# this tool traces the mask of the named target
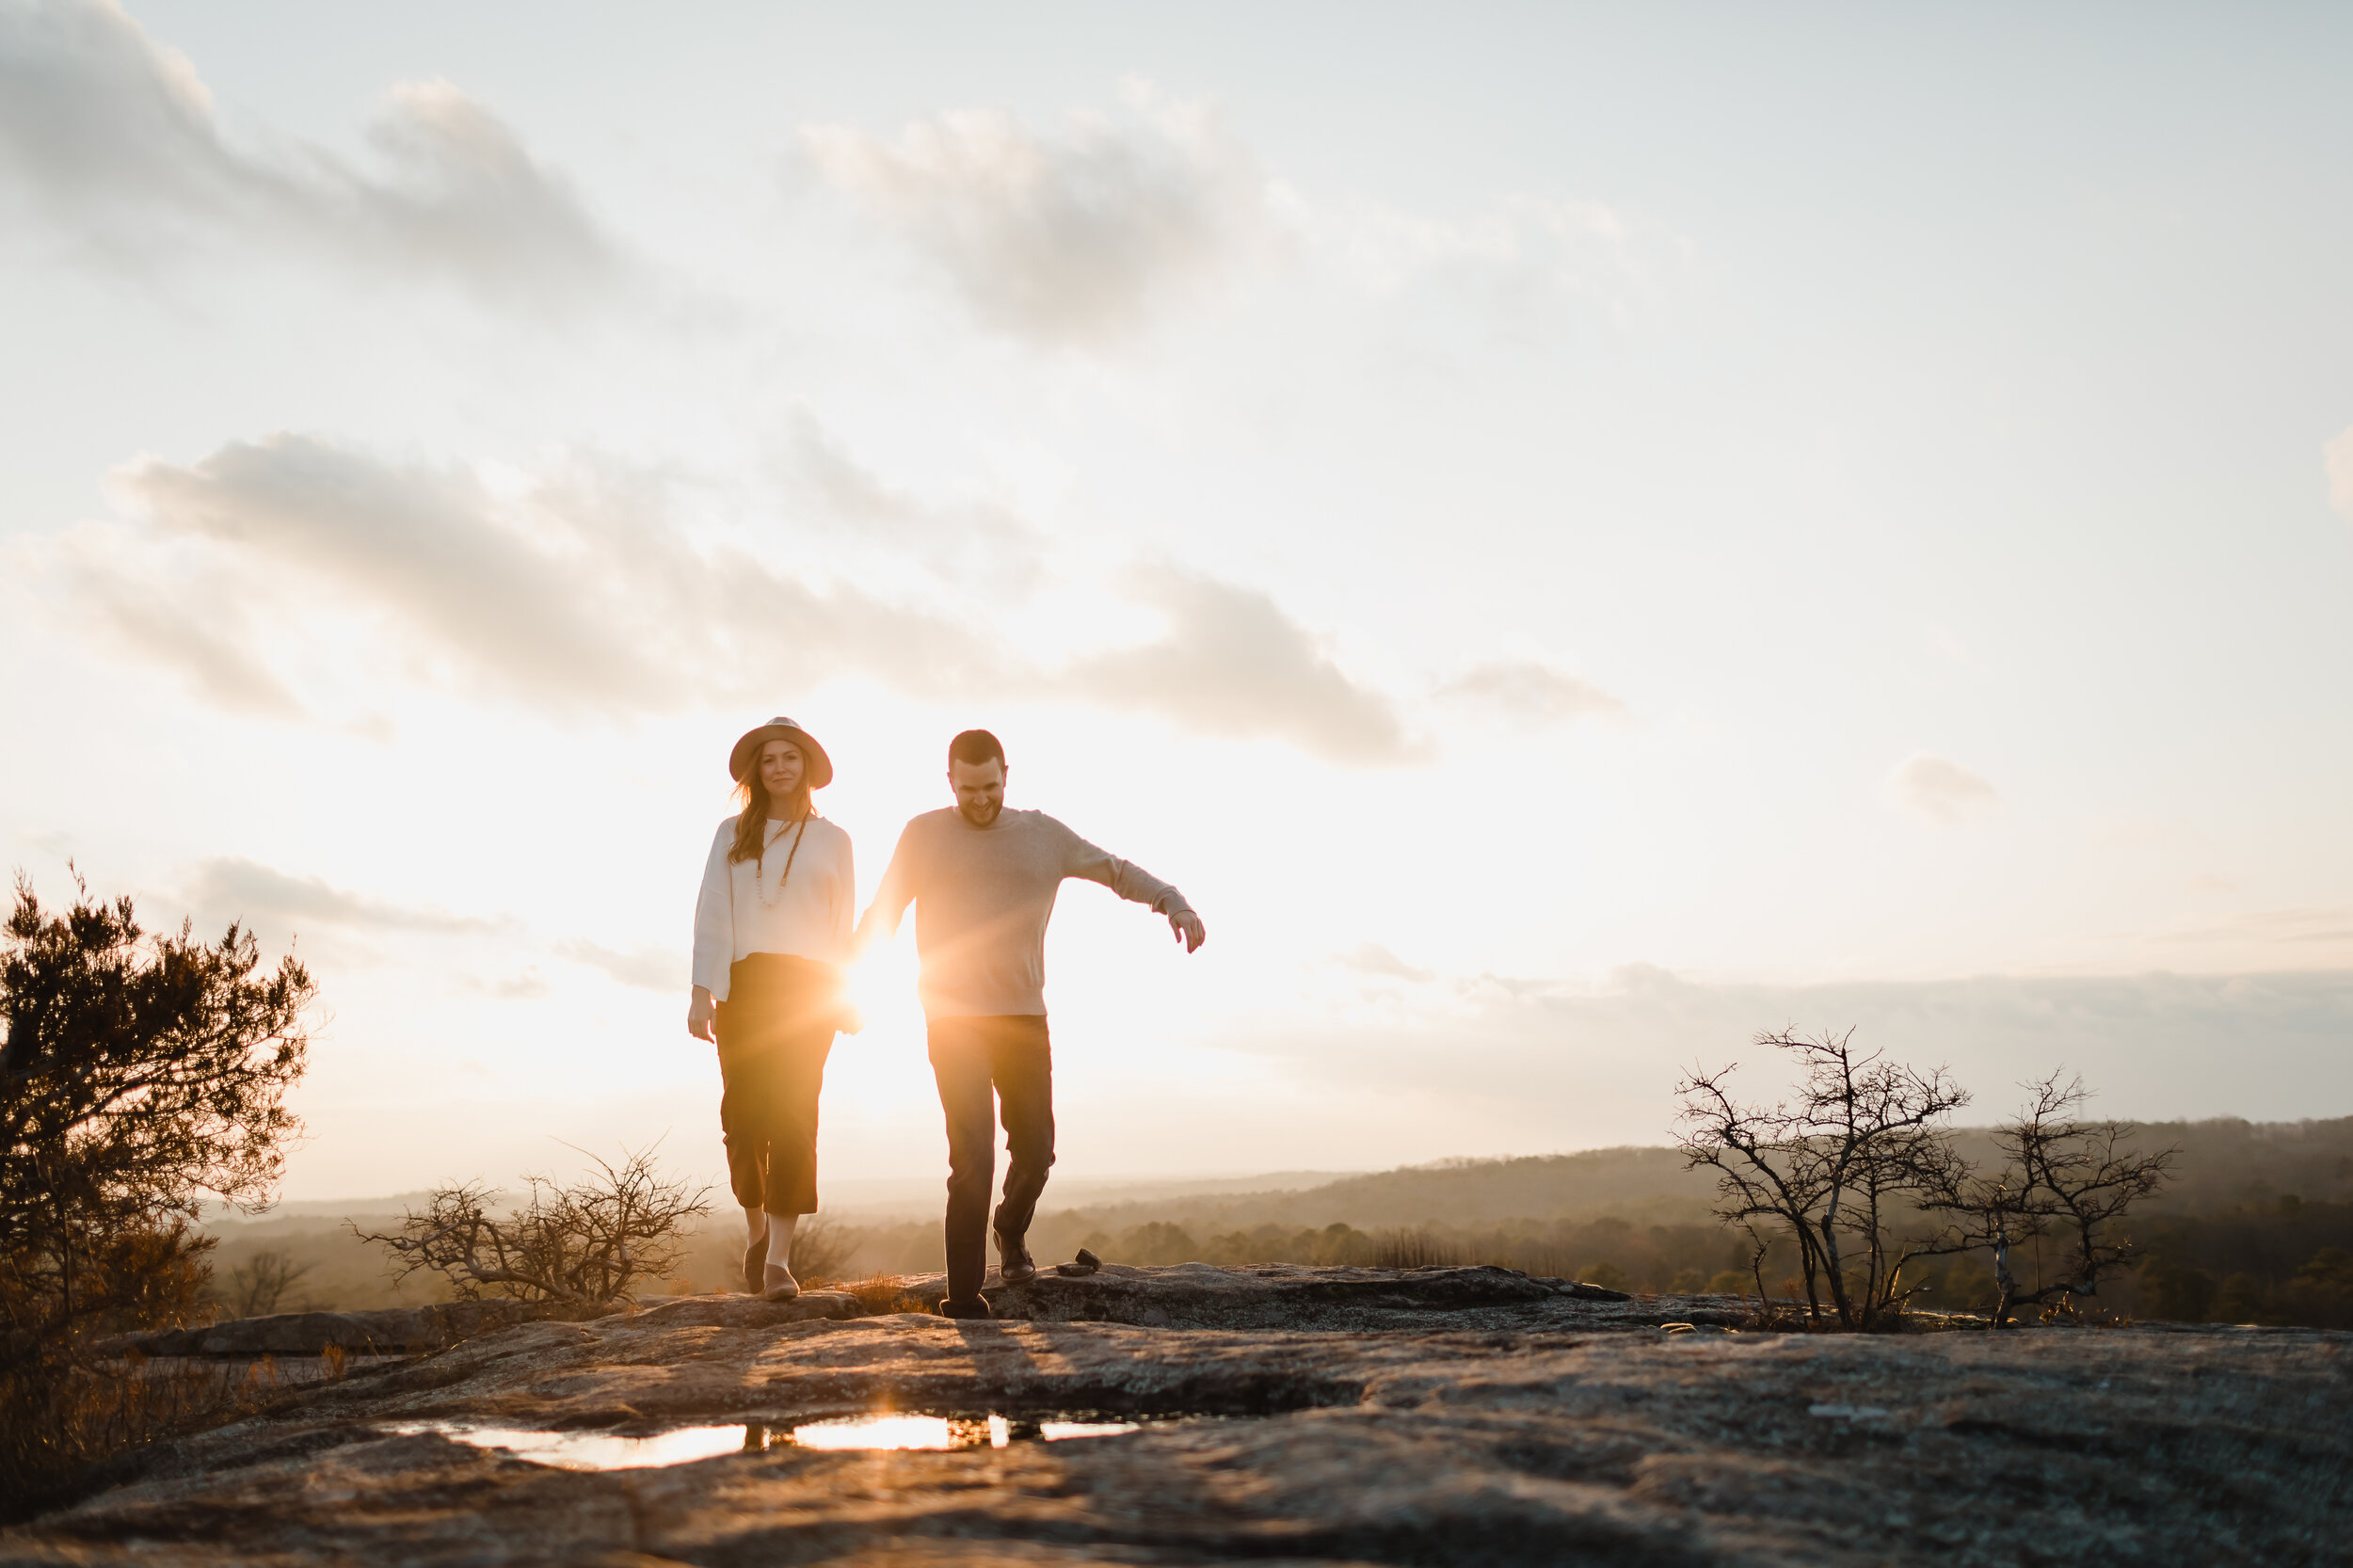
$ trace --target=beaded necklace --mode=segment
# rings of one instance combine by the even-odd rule
[[[776,888],[776,899],[779,899],[790,875],[801,839],[811,812],[805,811],[798,820],[791,848]],[[775,907],[777,901],[769,896],[764,878],[764,857],[766,845],[764,844],[756,866],[755,891],[760,904],[765,907]],[[776,836],[781,837],[781,829]]]

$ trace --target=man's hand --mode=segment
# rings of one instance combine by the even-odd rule
[[[1206,943],[1206,929],[1198,916],[1189,909],[1170,913],[1168,919],[1176,938],[1184,943],[1188,954],[1196,952]]]
[[[715,1044],[715,1025],[716,1004],[708,987],[695,985],[687,1020],[687,1031],[692,1036]]]

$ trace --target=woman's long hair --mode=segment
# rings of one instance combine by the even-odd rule
[[[749,859],[764,859],[767,821],[773,814],[792,823],[812,814],[811,793],[805,770],[802,780],[788,798],[776,804],[784,808],[781,811],[772,810],[772,801],[760,776],[757,753],[744,775],[737,780],[736,795],[744,803],[728,856],[729,863]]]

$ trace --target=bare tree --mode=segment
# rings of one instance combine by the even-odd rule
[[[639,1280],[666,1278],[685,1253],[684,1234],[711,1209],[707,1187],[696,1188],[656,1175],[651,1151],[627,1152],[620,1167],[592,1155],[597,1170],[573,1184],[560,1185],[542,1176],[526,1176],[529,1199],[519,1211],[500,1212],[497,1193],[479,1181],[436,1190],[423,1213],[409,1212],[395,1234],[354,1233],[391,1251],[401,1279],[424,1269],[450,1278],[461,1300],[488,1294],[530,1300],[596,1304],[621,1297]]]
[[[792,1246],[792,1264],[800,1280],[809,1285],[839,1281],[846,1277],[849,1264],[862,1239],[858,1231],[822,1217],[805,1217],[796,1227]]]
[[[265,1249],[230,1272],[228,1287],[222,1297],[225,1308],[238,1318],[270,1315],[280,1311],[288,1291],[299,1283],[315,1266],[313,1262],[296,1263],[290,1254]]]
[[[1751,1105],[1735,1100],[1725,1083],[1732,1069],[1693,1073],[1679,1088],[1687,1130],[1677,1137],[1689,1167],[1708,1166],[1718,1173],[1718,1217],[1747,1230],[1755,1247],[1752,1269],[1760,1269],[1765,1246],[1757,1224],[1785,1227],[1796,1244],[1810,1317],[1820,1318],[1824,1293],[1841,1327],[1871,1328],[1897,1316],[1917,1285],[1906,1283],[1905,1270],[1915,1258],[1952,1249],[1935,1238],[1896,1239],[1892,1222],[1913,1208],[1908,1198],[1952,1160],[1943,1120],[1969,1097],[1940,1067],[1924,1073],[1851,1048],[1851,1030],[1838,1034],[1759,1033],[1754,1043],[1796,1055],[1803,1071],[1796,1104]]]
[[[2006,1327],[2016,1308],[2067,1299],[2096,1297],[2100,1277],[2138,1257],[2138,1249],[2121,1227],[2131,1205],[2161,1190],[2180,1151],[2172,1146],[2146,1153],[2122,1146],[2136,1129],[2126,1123],[2077,1119],[2089,1096],[2078,1077],[2062,1083],[2058,1072],[2027,1086],[2030,1098],[2021,1115],[1993,1133],[2005,1163],[1988,1176],[1954,1159],[1938,1169],[1923,1192],[1921,1208],[1950,1217],[1952,1250],[1988,1249],[1993,1255],[1998,1294],[1993,1324]],[[2011,1268],[2014,1248],[2034,1244],[2034,1284],[2024,1286]],[[2039,1242],[2055,1237],[2060,1251],[2046,1272]]]

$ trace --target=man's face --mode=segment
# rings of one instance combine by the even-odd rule
[[[974,826],[987,826],[997,819],[1002,805],[1007,771],[1000,760],[991,759],[979,764],[952,760],[949,775],[959,810]]]

